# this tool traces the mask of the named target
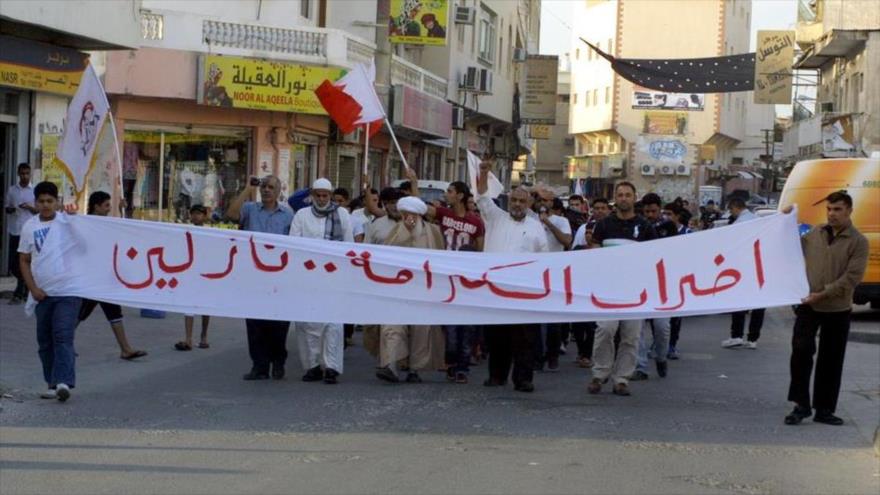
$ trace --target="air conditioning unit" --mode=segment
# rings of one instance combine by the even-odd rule
[[[819,105],[819,111],[823,113],[833,113],[834,111],[834,103],[832,102],[821,102]]]
[[[648,175],[652,176],[656,173],[654,165],[644,164],[642,165],[641,166],[641,174],[644,175],[648,176]]]
[[[493,74],[491,70],[483,68],[480,68],[478,74],[478,86],[477,91],[481,93],[491,94],[493,91]]]
[[[353,132],[345,134],[337,128],[338,134],[338,142],[347,143],[352,143],[356,144],[361,142],[361,134],[362,130],[360,127]]]
[[[462,130],[460,129],[465,129],[465,109],[462,107],[453,107],[452,116],[452,128]]]
[[[474,25],[475,21],[476,12],[473,7],[459,7],[461,6],[455,8],[455,12],[454,21],[455,24]]]
[[[674,175],[675,173],[675,166],[671,165],[662,165],[660,168],[660,173],[663,175]]]
[[[678,165],[676,168],[676,175],[678,175],[689,176],[691,172],[691,168],[690,165]]]
[[[463,74],[461,78],[460,89],[467,91],[476,91],[479,86],[479,73],[481,69],[477,67],[467,67]]]
[[[521,63],[526,61],[527,55],[527,50],[524,48],[515,48],[513,55],[513,62]]]

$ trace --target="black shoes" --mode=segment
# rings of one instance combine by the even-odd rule
[[[843,425],[844,421],[840,418],[836,416],[829,411],[818,411],[818,409],[813,419],[814,422],[837,426]]]
[[[269,374],[266,372],[262,372],[252,369],[251,371],[243,375],[243,380],[248,381],[260,380],[264,380],[269,379]]]
[[[804,419],[809,418],[812,414],[812,409],[808,407],[796,406],[790,414],[785,417],[784,421],[786,425],[797,425],[801,423]]]
[[[283,364],[273,364],[271,375],[272,378],[276,380],[280,380],[284,378],[285,374],[285,368]]]
[[[633,373],[629,379],[631,381],[642,381],[647,380],[649,379],[649,375],[639,370],[638,370]]]
[[[530,393],[534,391],[535,389],[533,383],[529,382],[522,382],[516,385],[515,384],[514,390],[516,391]]]
[[[323,380],[325,384],[338,384],[338,379],[339,373],[335,370],[329,368],[324,371],[324,375]]]
[[[302,377],[302,381],[306,382],[310,382],[321,381],[324,377],[323,371],[320,366],[315,366],[307,371]]]
[[[491,378],[487,378],[483,383],[484,386],[489,387],[502,387],[506,385],[506,381],[501,381]]]
[[[384,381],[392,383],[399,383],[400,379],[389,367],[383,367],[376,371],[376,377]]]
[[[665,378],[667,375],[668,367],[668,363],[665,361],[656,361],[656,366],[658,374],[661,378]]]

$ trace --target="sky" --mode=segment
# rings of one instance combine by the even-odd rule
[[[561,56],[571,50],[571,43],[572,29],[570,23],[573,13],[573,7],[579,0],[542,0],[542,9],[540,43],[540,53],[544,54]],[[775,29],[779,30],[794,29],[797,12],[797,0],[753,0],[752,15],[752,28],[751,45],[754,49],[756,33],[759,30]],[[702,0],[679,0],[683,4]],[[676,58],[675,54],[670,54],[669,58]],[[651,0],[640,0],[647,2]]]

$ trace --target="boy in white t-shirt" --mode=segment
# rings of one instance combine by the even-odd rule
[[[185,314],[185,339],[176,343],[173,347],[179,351],[188,351],[192,350],[193,336],[193,327],[195,316],[194,314]],[[190,209],[190,220],[192,225],[202,227],[209,216],[206,206],[200,205],[193,205]],[[210,319],[209,315],[201,315],[201,329],[200,340],[198,347],[202,349],[206,349],[210,347],[207,336]]]
[[[19,248],[21,273],[34,300],[38,302],[35,311],[37,319],[37,337],[44,378],[48,386],[48,391],[40,395],[44,398],[56,398],[63,403],[70,397],[70,389],[75,387],[75,365],[74,336],[82,300],[78,297],[48,295],[36,282],[30,265],[46,255],[45,243],[56,217],[59,202],[57,185],[50,182],[41,182],[33,189],[38,214],[27,221],[22,227]]]

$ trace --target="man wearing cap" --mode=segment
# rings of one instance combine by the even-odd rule
[[[409,372],[405,380],[409,383],[420,383],[421,379],[418,374],[419,370],[435,370],[444,367],[445,340],[441,328],[437,326],[417,325],[382,325],[380,332],[380,368],[375,375],[380,379],[394,383],[400,382],[396,365],[403,360],[408,360]],[[427,213],[428,206],[418,197],[411,196],[400,199],[396,204],[401,217],[385,241],[385,245],[410,248],[433,249],[445,250],[445,242],[438,226],[425,222],[422,217]]]
[[[326,384],[336,384],[338,376],[343,370],[344,331],[342,324],[336,323],[295,322],[295,326],[301,363],[306,372],[302,380],[308,382],[323,380]],[[294,236],[332,241],[354,242],[349,212],[332,201],[333,186],[328,179],[320,178],[313,183],[310,193],[312,206],[298,210],[290,226],[290,235]]]
[[[269,175],[260,180],[253,176],[246,187],[232,202],[226,213],[227,217],[239,222],[240,230],[288,235],[293,214],[292,210],[285,204],[278,201],[281,191],[281,182],[277,177]],[[287,356],[286,343],[290,322],[268,320],[246,319],[249,353],[253,364],[251,371],[243,376],[243,380],[259,380],[268,379],[271,365],[271,376],[275,379],[283,379],[285,372],[285,365]],[[260,201],[246,201],[259,186]]]

